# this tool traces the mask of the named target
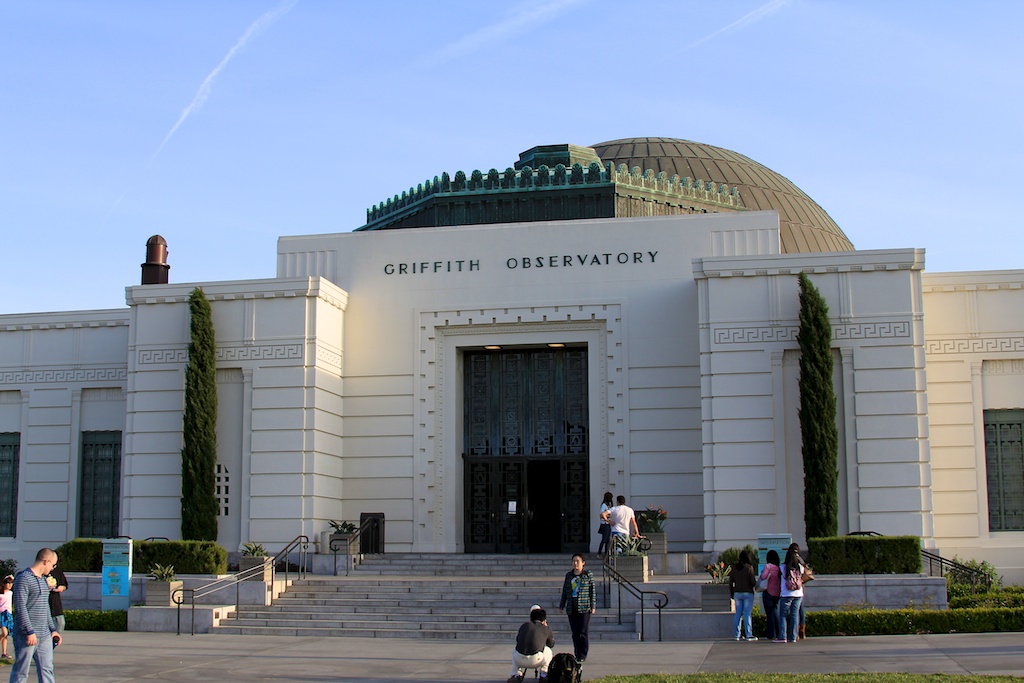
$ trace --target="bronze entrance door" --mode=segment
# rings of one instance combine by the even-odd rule
[[[467,552],[534,553],[581,552],[589,548],[589,460],[587,373],[587,353],[585,348],[553,349],[544,348],[465,352],[465,436],[465,546]]]

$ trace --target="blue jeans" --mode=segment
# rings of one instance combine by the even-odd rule
[[[777,638],[791,642],[797,642],[800,609],[802,601],[802,597],[782,597],[780,600],[779,615],[779,634]]]
[[[773,596],[766,591],[761,593],[762,597],[763,607],[766,614],[766,637],[770,640],[778,637],[779,629],[779,596]]]
[[[754,600],[754,593],[750,592],[736,592],[734,595],[735,605],[734,628],[736,639],[742,636],[742,627],[745,622],[746,633],[747,637],[752,637],[752,611]]]
[[[36,670],[39,683],[54,683],[53,657],[52,640],[49,633],[37,634],[37,645],[32,646],[27,644],[24,636],[14,635],[15,661],[11,669],[9,683],[26,683],[31,663],[35,662]]]

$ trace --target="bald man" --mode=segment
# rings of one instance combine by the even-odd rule
[[[34,564],[16,575],[13,589],[12,604],[14,620],[13,637],[15,649],[15,662],[11,670],[9,683],[26,683],[31,663],[35,663],[39,683],[54,683],[53,648],[61,642],[61,636],[51,615],[49,604],[50,587],[47,582],[47,574],[57,564],[58,556],[51,548],[43,548],[37,554]]]

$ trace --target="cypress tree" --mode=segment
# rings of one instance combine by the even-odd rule
[[[185,398],[183,428],[181,518],[182,539],[216,541],[218,529],[218,502],[216,498],[216,441],[217,397],[215,355],[215,340],[211,307],[203,291],[197,287],[191,294],[189,299],[190,321],[190,339],[185,377]]]
[[[836,424],[836,401],[833,385],[833,358],[831,348],[831,329],[827,303],[805,274],[799,274],[800,303],[798,342],[801,351],[799,385],[800,404],[799,411],[804,472],[804,502],[806,537],[811,538],[835,536],[838,531],[838,432]]]

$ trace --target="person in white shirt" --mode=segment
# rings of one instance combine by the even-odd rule
[[[626,501],[625,496],[619,495],[616,499],[617,505],[602,513],[602,518],[611,525],[613,543],[619,537],[631,537],[635,538],[640,536],[638,527],[633,509],[626,505]]]

